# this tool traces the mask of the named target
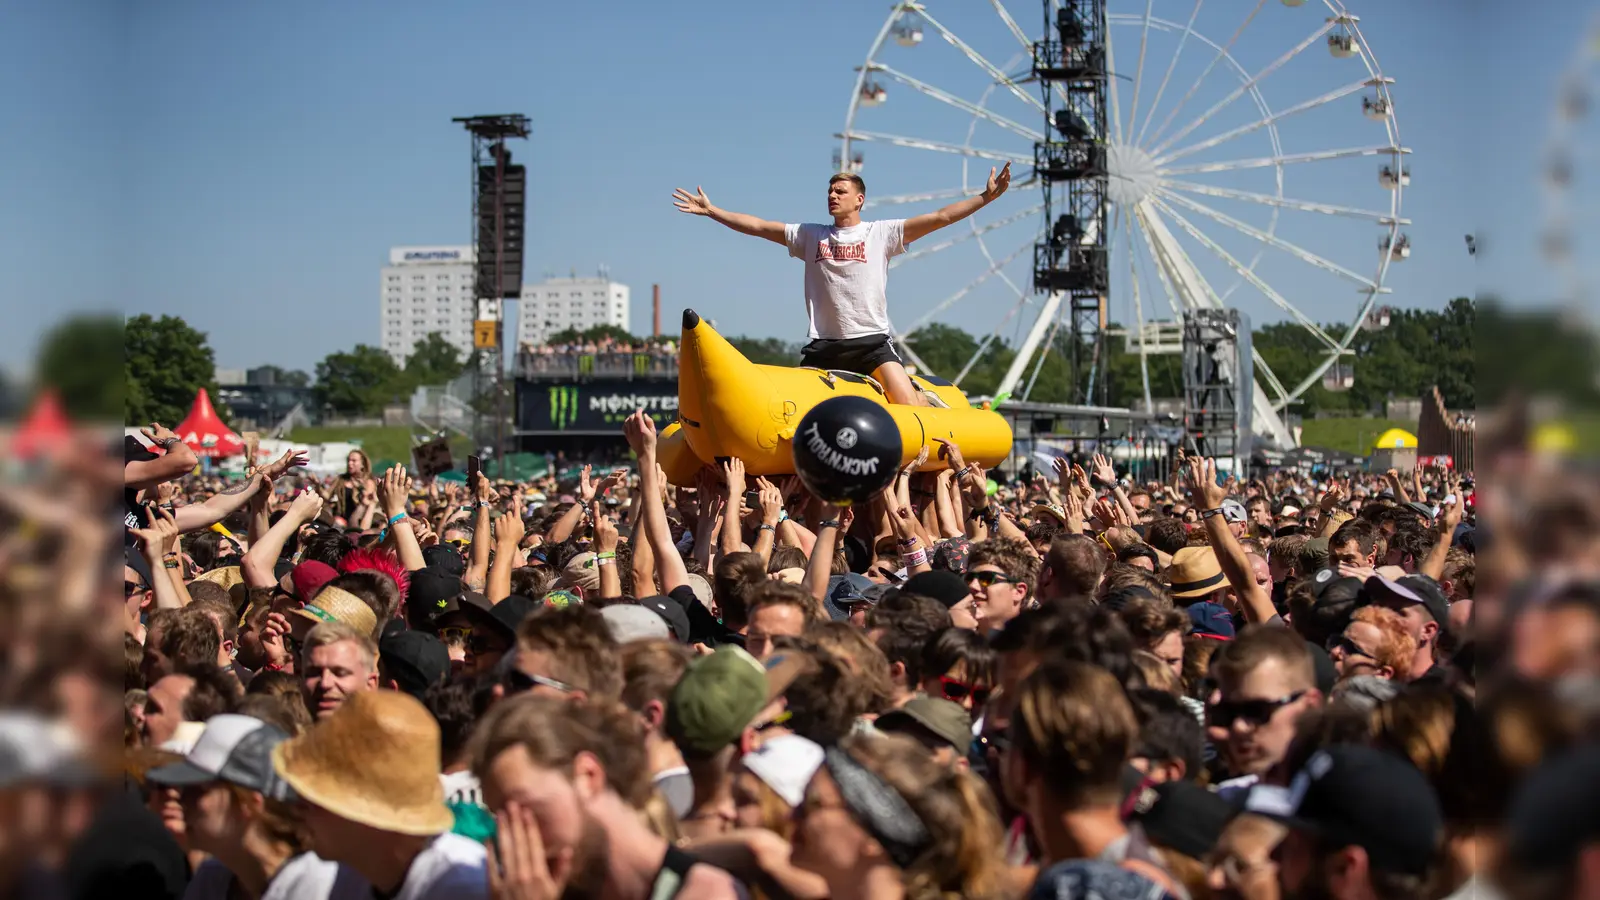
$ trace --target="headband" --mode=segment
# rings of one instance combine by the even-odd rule
[[[894,862],[902,869],[908,868],[930,847],[932,837],[921,819],[897,791],[837,746],[825,750],[825,765],[838,787],[843,803],[865,830],[881,844]]]

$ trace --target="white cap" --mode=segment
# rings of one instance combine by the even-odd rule
[[[294,795],[276,774],[271,761],[272,749],[289,737],[278,728],[255,717],[233,714],[218,714],[204,723],[185,722],[180,725],[180,735],[162,746],[166,749],[181,738],[184,726],[193,725],[201,730],[182,761],[153,769],[146,776],[153,783],[180,787],[221,780],[255,791],[273,799],[288,800]]]
[[[601,609],[601,615],[606,620],[615,641],[620,644],[643,640],[660,639],[671,639],[673,634],[665,619],[653,611],[641,605],[631,604],[617,604]]]
[[[786,734],[767,740],[753,752],[742,757],[741,762],[747,770],[754,774],[791,807],[798,807],[803,800],[807,786],[824,759],[824,751],[817,743],[798,735]]]

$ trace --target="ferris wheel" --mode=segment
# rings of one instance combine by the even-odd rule
[[[1557,280],[1556,287],[1561,302],[1571,312],[1586,311],[1591,294],[1586,267],[1590,258],[1581,243],[1594,229],[1595,222],[1588,214],[1591,197],[1575,195],[1579,186],[1574,173],[1585,155],[1584,149],[1593,145],[1596,117],[1593,109],[1596,80],[1600,73],[1600,20],[1598,16],[1586,29],[1576,53],[1564,69],[1556,94],[1557,103],[1547,137],[1542,175],[1545,226],[1541,241],[1541,251]]]
[[[1105,45],[1109,101],[1104,132],[1091,137],[1105,148],[1104,234],[1088,236],[1109,248],[1110,288],[1100,317],[1139,359],[1144,404],[1152,405],[1151,357],[1181,352],[1183,315],[1190,310],[1240,307],[1254,320],[1291,321],[1308,336],[1306,356],[1284,380],[1255,353],[1255,430],[1285,447],[1295,444],[1283,422],[1283,411],[1314,385],[1341,391],[1353,385],[1352,345],[1360,332],[1387,325],[1385,276],[1412,253],[1401,202],[1411,174],[1396,115],[1392,78],[1384,74],[1359,21],[1339,0],[1259,0],[1251,4],[1174,0],[1106,0]],[[939,320],[970,322],[982,339],[966,364],[938,374],[960,384],[995,340],[1025,334],[1016,364],[995,392],[1028,398],[1055,334],[1071,326],[1034,287],[1029,250],[1053,235],[1084,239],[1082,226],[1067,214],[1047,222],[1044,187],[1034,175],[1034,146],[1090,127],[1082,119],[1054,108],[1041,94],[1063,88],[1034,80],[1030,66],[1034,44],[1062,25],[1060,0],[991,0],[988,4],[905,0],[894,5],[857,70],[833,167],[864,175],[875,217],[911,215],[982,191],[990,166],[1014,165],[1012,189],[958,227],[894,259],[896,330],[914,365],[932,371],[916,354],[916,329]],[[931,270],[919,283],[915,266]]]

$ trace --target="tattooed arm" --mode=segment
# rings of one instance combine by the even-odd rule
[[[187,532],[205,529],[222,520],[234,512],[245,507],[263,486],[263,477],[257,474],[214,495],[201,504],[194,504],[178,508],[175,513],[175,520],[181,532]]]

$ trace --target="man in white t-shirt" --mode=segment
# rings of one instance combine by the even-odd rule
[[[674,204],[680,211],[708,217],[736,231],[785,245],[792,256],[805,262],[805,294],[810,341],[802,351],[802,365],[871,375],[883,386],[890,402],[926,406],[929,401],[910,379],[895,345],[887,309],[886,285],[890,258],[904,252],[909,243],[965,218],[1003,194],[1010,184],[1009,162],[997,174],[992,168],[983,193],[909,219],[862,222],[860,213],[865,201],[865,185],[857,174],[835,174],[828,183],[828,208],[834,224],[784,224],[724,210],[713,205],[702,189],[674,191]]]

